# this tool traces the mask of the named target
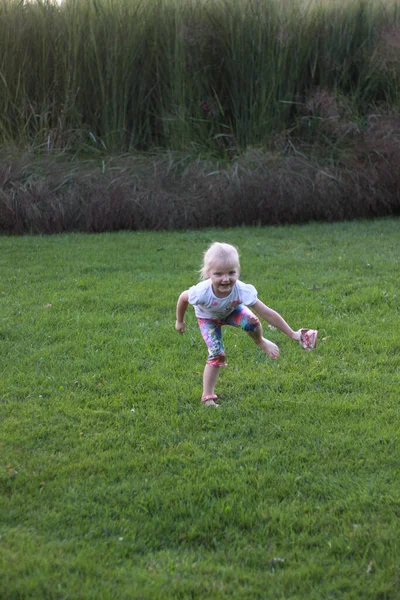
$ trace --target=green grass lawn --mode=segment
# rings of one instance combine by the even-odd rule
[[[377,221],[268,228],[90,235],[72,234],[48,237],[0,238],[0,600],[133,599],[396,599],[400,598],[399,297],[399,220],[389,219]],[[304,326],[319,328],[320,342],[315,352],[306,352],[278,331],[264,330],[281,349],[279,360],[270,362],[242,331],[224,329],[229,365],[222,373],[217,388],[222,397],[220,410],[207,409],[200,404],[206,350],[190,308],[187,316],[188,332],[182,337],[175,330],[175,303],[180,292],[196,282],[202,252],[212,240],[232,242],[241,250],[242,280],[255,285],[263,302],[279,311],[294,329]]]

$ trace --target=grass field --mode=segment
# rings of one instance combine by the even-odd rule
[[[399,220],[390,220],[268,228],[38,237],[0,237],[0,457],[0,600],[219,599],[398,599],[400,594],[400,485],[399,412],[400,352],[398,280]],[[242,279],[255,285],[262,300],[280,312],[295,329],[305,325],[320,329],[320,344],[309,354],[279,332],[265,329],[282,350],[278,361],[268,361],[242,331],[225,330],[229,365],[219,378],[220,410],[205,409],[200,403],[201,377],[206,354],[192,311],[188,316],[188,332],[182,337],[174,329],[176,299],[181,291],[194,283],[203,249],[214,239],[234,243],[241,251]]]

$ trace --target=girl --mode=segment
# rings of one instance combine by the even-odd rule
[[[280,350],[274,343],[264,338],[260,320],[248,307],[251,306],[258,315],[293,339],[299,341],[303,348],[310,349],[315,348],[318,332],[314,330],[302,329],[295,332],[277,312],[268,307],[257,298],[257,291],[253,285],[244,283],[239,280],[240,268],[238,250],[230,244],[216,242],[212,244],[205,253],[201,270],[201,281],[180,294],[176,310],[176,330],[183,334],[186,329],[184,317],[189,304],[194,306],[201,333],[208,348],[208,358],[204,369],[202,401],[205,406],[218,407],[217,396],[214,391],[220,367],[227,365],[221,330],[222,325],[229,325],[243,328],[257,345],[272,359],[277,359]]]

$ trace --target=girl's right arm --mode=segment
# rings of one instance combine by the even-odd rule
[[[180,333],[184,333],[186,329],[186,325],[184,319],[185,314],[189,304],[188,295],[188,290],[182,292],[178,299],[176,310],[176,322],[175,326],[176,330],[180,332]]]

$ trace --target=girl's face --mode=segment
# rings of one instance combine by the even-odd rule
[[[211,281],[214,294],[218,297],[223,298],[229,296],[238,278],[239,274],[238,266],[233,264],[216,264],[210,269],[209,274]]]

